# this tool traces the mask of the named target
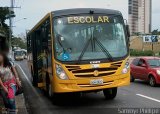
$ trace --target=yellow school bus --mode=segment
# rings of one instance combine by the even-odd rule
[[[121,12],[115,10],[101,9],[84,8],[82,9],[70,9],[54,11],[48,14],[27,34],[28,60],[28,65],[31,71],[32,77],[32,81],[33,85],[42,89],[46,91],[51,98],[59,94],[68,93],[75,93],[88,92],[103,91],[104,95],[106,99],[115,99],[117,92],[117,88],[121,86],[125,86],[129,85],[130,81],[130,71],[128,59],[129,55],[129,33],[128,26],[124,22]]]

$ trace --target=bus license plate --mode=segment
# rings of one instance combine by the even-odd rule
[[[102,85],[103,83],[103,79],[94,79],[96,80],[91,80],[90,83],[92,85]]]

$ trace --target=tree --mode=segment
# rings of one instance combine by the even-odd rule
[[[11,17],[15,17],[14,12],[9,10],[9,8],[7,7],[0,7],[0,19],[3,27],[8,27],[8,25],[4,22]]]
[[[134,32],[133,35],[138,36],[142,34],[139,32]]]
[[[4,22],[11,17],[15,17],[15,16],[13,11],[9,11],[11,10],[7,7],[0,7],[0,22],[2,26],[1,28],[0,26],[0,31],[6,32],[5,33],[8,37],[9,33],[9,28],[8,25]]]
[[[27,45],[26,40],[23,39],[19,37],[15,37],[11,39],[11,43],[13,47],[16,46],[16,47],[20,47],[22,49],[26,49],[27,47]]]
[[[154,30],[152,31],[152,35],[160,35],[160,30],[159,32],[157,28],[156,30]]]

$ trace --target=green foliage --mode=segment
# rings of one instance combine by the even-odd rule
[[[9,8],[7,7],[0,7],[0,19],[3,27],[7,27],[6,23],[5,25],[5,20],[9,19],[11,17],[15,17],[14,12],[9,10]]]
[[[15,17],[14,12],[9,10],[9,8],[7,7],[0,7],[0,22],[2,25],[2,27],[0,27],[0,31],[5,33],[6,36],[9,36],[9,28],[7,24],[4,22],[11,17]]]
[[[18,37],[19,38],[15,37],[13,38],[12,38],[11,42],[12,46],[20,47],[22,49],[26,49],[27,47],[26,40]]]
[[[134,31],[133,36],[138,36],[142,34],[139,32],[135,32]]]
[[[157,28],[156,30],[154,30],[152,31],[152,35],[160,35],[160,30],[159,32]]]
[[[134,50],[130,50],[130,55],[133,56],[154,56],[154,52],[149,50],[147,51],[142,51]]]

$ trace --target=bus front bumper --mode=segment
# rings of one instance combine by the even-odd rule
[[[76,92],[80,92],[95,91],[99,91],[104,89],[117,87],[126,86],[130,84],[130,77],[129,73],[125,74],[119,75],[109,77],[109,76],[104,77],[94,78],[89,79],[87,78],[71,80],[62,80],[57,83],[59,84],[54,85],[54,92],[57,93],[61,93]],[[91,80],[95,80],[93,79],[103,79],[104,83],[101,85],[91,85],[90,82]]]
[[[23,60],[23,57],[15,57],[15,60]]]

